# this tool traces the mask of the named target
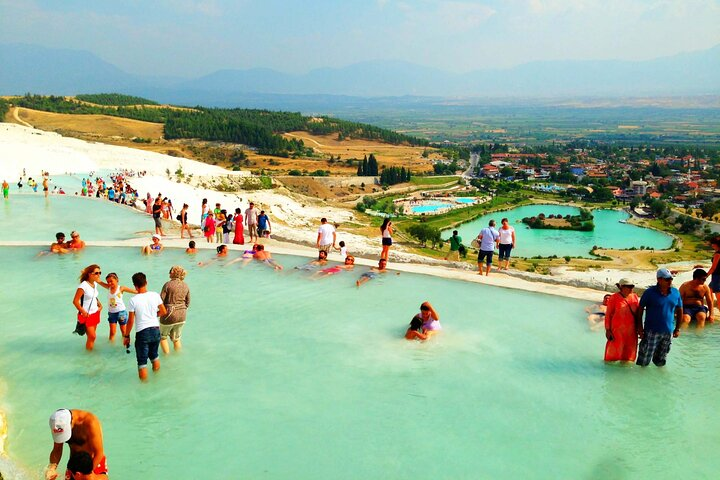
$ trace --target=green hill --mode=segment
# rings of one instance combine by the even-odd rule
[[[304,131],[314,134],[337,134],[342,138],[352,138],[418,146],[428,145],[428,141],[371,125],[326,117],[308,117],[296,112],[284,112],[254,109],[236,109],[195,107],[191,109],[126,104],[130,101],[148,101],[144,99],[117,94],[77,95],[78,99],[108,102],[115,99],[124,105],[105,104],[101,106],[89,105],[56,96],[45,96],[28,94],[13,101],[17,105],[29,109],[68,114],[98,114],[122,117],[163,124],[165,139],[196,139],[244,144],[258,149],[259,153],[280,156],[301,155],[311,153],[301,140],[287,139],[280,134],[295,131]]]
[[[140,97],[114,93],[102,93],[98,94],[81,94],[74,96],[79,100],[100,105],[117,106],[142,105],[158,105],[158,103],[151,100]]]

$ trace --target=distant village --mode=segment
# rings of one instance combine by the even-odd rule
[[[595,195],[597,200],[608,201],[614,199],[621,203],[636,203],[643,198],[666,200],[678,207],[702,208],[704,204],[720,199],[720,191],[717,187],[717,178],[720,172],[715,171],[708,158],[697,158],[693,155],[677,156],[658,156],[652,160],[644,159],[635,161],[616,159],[610,161],[594,157],[587,150],[577,149],[572,156],[552,156],[546,153],[492,153],[484,165],[477,154],[471,154],[470,164],[476,163],[472,177],[512,181],[537,181],[531,188],[536,190],[557,193],[571,190],[581,196],[602,191],[602,195]]]

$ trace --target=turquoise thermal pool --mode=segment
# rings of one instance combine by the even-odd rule
[[[412,212],[417,214],[424,213],[434,212],[438,210],[448,208],[454,206],[450,203],[436,202],[425,202],[425,203],[411,207]]]
[[[623,223],[629,216],[626,212],[615,210],[593,210],[595,229],[589,232],[543,229],[529,229],[521,222],[521,218],[534,216],[540,213],[550,214],[575,215],[579,212],[577,208],[561,205],[529,205],[506,211],[500,211],[481,216],[456,228],[466,244],[470,243],[488,223],[490,219],[495,219],[498,229],[502,218],[508,218],[511,226],[515,227],[517,244],[511,255],[524,257],[541,256],[579,256],[590,257],[589,252],[593,246],[616,249],[639,248],[643,246],[655,249],[668,249],[672,244],[672,238],[667,234],[654,230]],[[453,229],[443,231],[444,238],[449,237]]]
[[[47,241],[48,245],[55,241],[56,232],[64,232],[68,241],[72,230],[78,230],[83,240],[119,240],[141,236],[150,236],[154,231],[154,225],[151,216],[127,207],[106,200],[68,195],[52,195],[46,199],[41,193],[31,194],[11,195],[10,201],[4,201],[0,213],[0,240],[14,240]]]
[[[268,478],[273,479],[488,478],[712,478],[720,468],[720,458],[694,445],[713,445],[719,440],[720,418],[711,411],[720,367],[715,360],[720,338],[717,328],[686,332],[674,342],[666,369],[608,366],[602,363],[604,335],[588,331],[583,302],[426,276],[389,273],[357,289],[353,282],[366,267],[313,281],[308,273],[291,268],[308,260],[279,255],[286,269],[278,273],[258,263],[225,267],[225,259],[200,268],[196,262],[213,257],[209,250],[192,257],[170,248],[157,256],[142,257],[136,248],[89,248],[78,254],[37,257],[37,247],[2,247],[4,272],[0,280],[3,319],[0,335],[1,406],[9,417],[9,453],[37,479],[53,446],[46,419],[56,407],[87,409],[101,418],[111,478]],[[114,270],[126,286],[135,271],[147,273],[152,291],[160,289],[172,264],[185,265],[192,294],[182,354],[162,357],[162,370],[145,385],[138,383],[134,355],[107,341],[107,322],[103,319],[95,352],[83,351],[84,340],[71,334],[76,320],[71,302],[81,267],[98,262],[104,275]],[[444,331],[426,344],[402,340],[407,323],[423,300],[430,300],[440,313]],[[112,235],[120,237],[125,225],[119,221]],[[116,215],[114,206],[108,205],[104,215]],[[80,219],[83,207],[72,216]]]

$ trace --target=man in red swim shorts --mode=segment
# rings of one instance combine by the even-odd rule
[[[56,480],[58,476],[57,468],[63,454],[63,443],[67,443],[70,449],[71,460],[65,476],[66,480],[85,478],[102,478],[107,479],[107,466],[103,446],[101,425],[97,417],[90,412],[79,410],[60,409],[52,414],[49,421],[54,443],[49,460],[49,464],[45,472],[45,480]],[[86,453],[92,460],[92,474],[79,473],[71,464],[81,456]]]

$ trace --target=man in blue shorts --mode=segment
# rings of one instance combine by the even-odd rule
[[[712,292],[705,282],[708,276],[707,272],[702,269],[696,269],[693,273],[693,279],[682,284],[679,289],[683,304],[683,326],[687,326],[691,321],[696,320],[698,328],[703,328],[706,320],[713,323],[713,297]]]
[[[488,227],[482,229],[477,238],[480,245],[480,249],[478,255],[478,263],[479,275],[483,275],[482,268],[483,259],[485,261],[486,268],[485,271],[485,275],[488,276],[491,268],[494,249],[498,242],[500,234],[495,228],[495,221],[490,219]]]
[[[672,338],[679,336],[679,330],[683,315],[682,301],[679,291],[671,286],[673,277],[669,270],[663,268],[656,271],[657,284],[649,288],[643,293],[635,317],[638,334],[641,339],[636,364],[642,366],[648,366],[651,360],[656,366],[660,367],[666,365],[666,357],[669,352]],[[647,310],[644,327],[642,321],[643,310]]]

